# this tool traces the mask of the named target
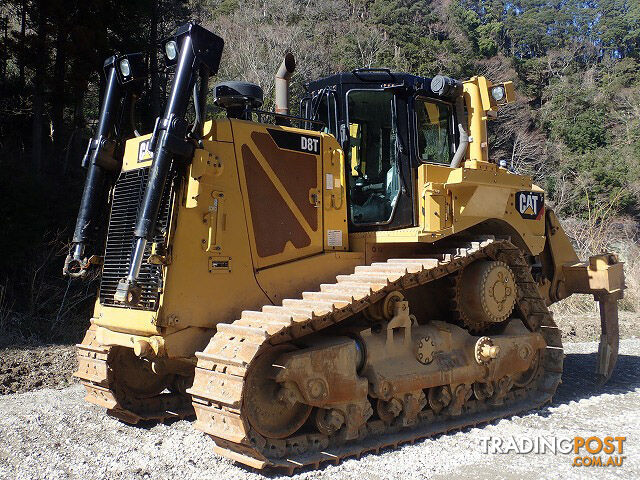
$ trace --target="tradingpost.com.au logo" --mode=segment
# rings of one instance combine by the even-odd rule
[[[555,436],[519,437],[512,436],[508,437],[479,437],[479,444],[483,453],[490,454],[559,454],[571,456],[574,467],[621,467],[627,457],[623,455],[626,438],[622,436],[560,437]]]

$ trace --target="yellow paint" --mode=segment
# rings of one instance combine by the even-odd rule
[[[344,251],[349,249],[347,217],[346,187],[347,188],[345,175],[346,169],[344,154],[334,137],[326,134],[322,134],[322,142],[323,202],[324,207],[323,214],[323,251]]]
[[[486,125],[487,117],[486,111],[483,105],[481,90],[478,84],[478,77],[474,77],[463,84],[464,95],[468,116],[468,131],[471,136],[467,152],[467,158],[471,160],[488,160],[487,127]]]
[[[132,338],[162,336],[165,350],[169,356],[189,357],[206,343],[217,323],[234,321],[244,309],[258,309],[271,302],[279,304],[283,298],[297,298],[303,290],[315,290],[323,282],[333,282],[336,275],[351,272],[355,266],[394,256],[419,254],[424,245],[458,233],[491,219],[495,221],[496,235],[513,232],[532,254],[539,254],[546,244],[544,216],[538,220],[524,220],[517,211],[514,198],[517,191],[540,191],[530,177],[512,174],[489,161],[487,139],[487,121],[499,107],[490,95],[492,83],[480,76],[463,83],[463,94],[468,113],[468,131],[472,137],[463,166],[453,169],[446,166],[425,164],[418,167],[415,185],[418,226],[391,231],[349,233],[347,226],[346,174],[354,168],[361,153],[355,141],[352,146],[351,165],[346,165],[345,155],[334,137],[327,134],[240,120],[216,120],[205,125],[206,138],[202,148],[197,150],[181,184],[177,188],[168,237],[168,265],[163,267],[164,287],[157,313],[96,305],[94,319],[103,341],[131,347]],[[316,157],[316,184],[309,192],[309,201],[317,206],[317,228],[313,229],[251,138],[253,132],[265,132],[269,128],[320,136],[320,152]],[[248,147],[311,241],[310,245],[297,249],[289,241],[283,251],[265,258],[258,257],[242,152],[243,144]],[[153,159],[148,155],[140,156],[140,143],[149,140],[150,134],[127,141],[123,165],[124,171],[149,166]],[[513,101],[513,85],[506,81],[503,104]],[[355,139],[361,134],[358,125],[352,124],[348,132]],[[430,110],[427,104],[429,119],[438,124],[438,112]]]
[[[322,252],[323,242],[321,225],[322,197],[317,198],[320,204],[317,210],[317,229],[313,230],[302,214],[284,186],[254,143],[251,137],[251,133],[258,132],[267,134],[267,128],[279,129],[303,134],[305,130],[287,127],[279,127],[240,120],[232,120],[232,126],[235,143],[235,151],[243,197],[245,198],[244,213],[246,217],[252,254],[255,267],[262,268]],[[263,258],[258,255],[250,205],[250,201],[246,179],[245,166],[242,157],[242,145],[247,145],[291,211],[311,240],[308,246],[297,249],[291,242],[287,242],[284,250],[280,253]],[[316,155],[317,164],[316,171],[316,187],[318,192],[322,184],[322,166],[321,155]],[[295,164],[290,167],[295,169]],[[261,201],[254,198],[253,201]]]
[[[272,301],[279,305],[284,298],[299,298],[302,291],[317,290],[321,283],[334,283],[336,275],[352,273],[356,266],[364,264],[364,254],[357,252],[332,252],[321,254],[261,270],[256,275],[259,283]]]
[[[140,143],[150,140],[152,134],[147,134],[127,140],[123,157],[123,165],[122,170],[125,171],[136,169],[151,165],[152,159],[150,152],[147,153],[139,160],[139,147]]]
[[[356,123],[349,123],[349,129],[351,148],[351,176],[358,176],[358,167],[359,163],[362,159],[360,158],[359,153],[360,146],[362,142],[360,129],[360,125]],[[364,171],[365,166],[364,163],[361,167],[361,170]]]
[[[152,335],[160,333],[161,329],[156,324],[157,312],[152,312],[132,309],[102,306],[97,299],[95,306],[94,315],[91,322],[97,325],[117,331],[143,335]]]
[[[163,357],[176,358],[187,358],[192,357],[195,351],[204,349],[208,343],[208,339],[214,334],[214,330],[194,327],[185,328],[162,336],[158,335],[146,336],[114,331],[103,327],[96,328],[96,339],[101,345],[114,346],[123,346],[133,348],[136,342],[143,340],[150,343],[156,355]]]
[[[254,264],[250,246],[247,220],[244,213],[246,200],[241,189],[235,153],[234,143],[219,142],[212,138],[204,142],[205,149],[219,159],[220,167],[215,163],[207,166],[199,179],[200,189],[196,207],[188,208],[180,201],[177,214],[173,218],[179,221],[172,223],[169,241],[172,254],[172,262],[165,270],[165,289],[160,302],[159,317],[163,323],[183,328],[187,326],[213,327],[220,321],[230,322],[239,317],[241,311],[246,308],[258,308],[269,301],[257,284],[254,274]],[[231,271],[226,273],[210,273],[211,257],[229,257],[231,261]],[[178,194],[176,198],[183,199],[183,195]]]
[[[543,191],[533,184],[530,177],[513,174],[490,163],[472,160],[465,163],[465,167],[453,168],[439,165],[423,164],[418,169],[418,184],[416,190],[420,196],[418,199],[420,227],[392,231],[364,233],[368,241],[384,244],[400,242],[407,243],[431,243],[479,224],[489,219],[501,220],[506,226],[512,227],[514,232],[520,232],[523,242],[532,254],[539,254],[544,247],[545,239],[544,216],[537,220],[524,220],[516,209],[514,198],[517,191]],[[495,230],[494,235],[505,234]]]
[[[331,279],[363,262],[363,255],[355,253],[341,253],[349,248],[347,225],[344,155],[334,137],[321,133],[321,153],[318,157],[317,179],[318,193],[318,229],[312,230],[250,138],[253,131],[266,132],[267,126],[251,122],[220,120],[205,124],[205,131],[212,133],[204,142],[204,148],[196,150],[188,174],[177,190],[168,242],[171,261],[164,269],[164,292],[161,296],[157,312],[102,306],[97,301],[95,323],[106,330],[144,336],[167,334],[190,327],[213,328],[219,322],[229,322],[238,318],[243,309],[256,309],[271,302],[265,291],[274,299],[282,298],[283,292],[291,292],[292,283],[314,282],[319,278]],[[291,247],[273,258],[261,259],[256,255],[243,164],[237,156],[243,143],[248,145],[313,241],[310,247],[297,250]],[[151,164],[151,158],[138,163],[139,144],[151,137],[146,135],[127,141],[124,169],[140,168]],[[277,285],[276,279],[284,274],[292,280]],[[304,130],[267,125],[272,128],[300,132]],[[328,231],[332,231],[333,246],[329,246]],[[211,267],[222,264],[230,265],[228,269]],[[332,184],[326,184],[327,173],[331,176]],[[256,279],[256,271],[261,270],[259,277],[261,286]],[[340,238],[341,247],[335,245],[335,238]],[[222,137],[222,142],[215,137],[216,132]],[[323,250],[334,253],[322,254]]]
[[[424,102],[425,107],[428,115],[429,121],[433,125],[440,125],[440,111],[437,104],[430,102]]]
[[[215,141],[220,142],[233,143],[233,135],[231,126],[231,122],[227,119],[219,119],[211,122],[206,122],[205,126],[204,131],[207,132],[203,137],[208,138],[215,139]]]
[[[470,194],[464,204],[461,204],[459,213],[461,216],[487,218],[501,218],[507,210],[507,203],[511,193],[510,189],[499,186],[493,186],[479,185],[468,189]]]

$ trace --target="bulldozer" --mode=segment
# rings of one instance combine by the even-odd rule
[[[124,422],[162,421],[196,415],[194,427],[212,437],[216,453],[255,469],[312,467],[522,413],[548,404],[561,381],[564,357],[561,334],[548,307],[574,293],[589,294],[599,303],[602,331],[596,368],[597,381],[604,382],[611,376],[618,356],[618,302],[625,288],[623,266],[614,253],[602,253],[581,261],[539,186],[490,155],[487,123],[515,98],[513,82],[495,83],[480,75],[463,81],[441,75],[430,78],[379,68],[363,68],[306,82],[298,116],[290,112],[289,85],[296,59],[288,53],[276,73],[275,111],[263,110],[263,89],[252,83],[232,81],[215,84],[214,103],[223,114],[206,120],[209,78],[217,73],[225,41],[196,23],[187,23],[162,44],[165,63],[174,71],[164,111],[150,134],[124,138],[121,156],[89,155],[89,169],[114,180],[85,188],[86,204],[107,206],[110,211],[103,238],[84,227],[101,222],[95,208],[81,208],[77,230],[67,262],[72,272],[100,269],[100,285],[90,326],[78,348],[78,377],[87,390],[86,399]],[[117,58],[108,65],[121,78],[132,69]],[[102,144],[98,132],[90,145]]]

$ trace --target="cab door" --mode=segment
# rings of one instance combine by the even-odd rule
[[[349,223],[351,231],[368,231],[391,230],[413,226],[413,192],[409,159],[408,126],[405,101],[391,89],[371,88],[353,88],[346,93],[347,120],[345,129],[349,136],[347,154],[347,170],[349,201]]]

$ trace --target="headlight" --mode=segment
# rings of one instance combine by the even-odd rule
[[[501,102],[505,97],[505,90],[503,86],[496,86],[491,89],[491,93],[493,98],[498,102]]]
[[[125,77],[129,77],[131,73],[130,65],[129,60],[125,58],[121,60],[119,66],[120,66],[120,70],[124,78]]]
[[[142,82],[147,78],[147,68],[145,55],[139,52],[110,57],[105,63],[105,72],[108,76],[112,69],[116,72],[118,81],[122,85],[134,84],[139,87]]]
[[[171,61],[175,60],[178,54],[178,50],[176,42],[173,39],[165,44],[165,51],[167,58]]]

